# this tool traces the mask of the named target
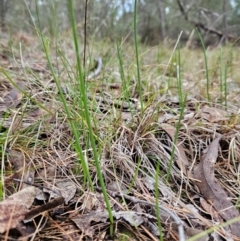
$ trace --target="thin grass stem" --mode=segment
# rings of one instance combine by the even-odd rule
[[[227,109],[227,104],[228,106],[227,101],[227,83],[228,69],[228,65],[226,62],[224,70],[224,97],[225,109]]]
[[[185,106],[187,98],[187,94],[186,94],[182,103],[180,111],[180,114],[176,128],[176,131],[174,137],[172,148],[171,155],[168,168],[167,173],[166,180],[168,183],[170,176],[172,167],[175,154],[176,145],[178,137],[179,132],[181,125],[181,121],[183,117],[185,108]]]
[[[206,89],[207,99],[209,103],[211,99],[210,94],[210,81],[209,76],[208,63],[206,54],[206,50],[204,42],[198,29],[196,29],[201,43],[204,56],[205,69],[206,77]]]
[[[141,112],[143,115],[143,105],[142,92],[142,88],[140,72],[139,55],[138,47],[137,30],[137,0],[135,0],[134,3],[134,37],[135,53],[136,59],[137,75],[138,88],[139,94],[140,104],[141,108]]]
[[[72,0],[69,0],[68,4],[71,21],[75,50],[77,61],[78,79],[80,87],[80,93],[83,104],[85,115],[86,120],[88,128],[90,141],[93,152],[93,157],[95,162],[97,173],[102,190],[105,202],[107,207],[110,223],[110,235],[113,236],[113,217],[111,208],[103,178],[99,161],[94,135],[91,122],[90,115],[88,107],[88,99],[86,91],[86,87],[82,72],[79,52],[78,41],[75,22],[74,11]]]

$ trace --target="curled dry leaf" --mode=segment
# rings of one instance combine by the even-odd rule
[[[216,138],[210,145],[206,154],[202,158],[200,162],[194,170],[194,176],[198,181],[195,182],[201,192],[206,200],[217,210],[219,215],[225,220],[227,221],[240,216],[238,211],[229,200],[226,193],[220,185],[215,181],[214,174],[214,163],[216,162],[218,155],[218,150],[219,142],[220,138]],[[240,237],[240,223],[239,221],[230,225],[230,228],[233,235]]]
[[[25,216],[32,204],[35,198],[36,194],[36,188],[32,186],[25,188],[18,192],[14,194],[0,203],[0,233],[3,233],[8,230],[14,228],[23,220]]]

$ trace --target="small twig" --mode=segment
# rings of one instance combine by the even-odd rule
[[[25,215],[24,219],[26,220],[30,220],[44,212],[49,211],[63,204],[64,204],[64,199],[61,195],[61,197],[58,197],[52,200],[47,203],[37,207],[31,210]]]

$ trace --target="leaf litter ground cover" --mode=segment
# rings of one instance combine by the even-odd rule
[[[143,45],[141,59],[142,93],[144,109],[141,113],[134,63],[130,56],[135,56],[132,48],[126,45],[127,55],[123,57],[125,74],[129,80],[125,84],[120,77],[116,51],[103,44],[100,46],[104,64],[101,73],[88,81],[88,103],[99,155],[99,160],[114,218],[115,240],[161,240],[185,240],[199,234],[195,240],[240,240],[239,195],[240,191],[239,180],[240,143],[239,136],[239,85],[236,71],[239,61],[233,50],[227,48],[221,57],[227,62],[231,51],[231,66],[223,88],[221,84],[221,68],[219,68],[219,50],[207,51],[211,80],[210,90],[211,102],[206,101],[206,87],[205,70],[200,50],[181,49],[182,67],[180,87],[177,70],[180,66],[171,56],[171,49],[164,47],[145,50]],[[94,191],[87,185],[79,159],[74,148],[75,141],[57,89],[43,54],[37,45],[30,41],[26,44],[20,56],[16,46],[11,53],[7,45],[2,44],[0,55],[1,71],[0,81],[1,101],[0,105],[2,160],[1,164],[2,178],[2,201],[0,205],[0,237],[10,240],[29,238],[31,240],[113,240],[109,235],[109,218],[93,159],[93,154],[85,121],[79,114],[81,110],[77,103],[80,93],[76,91],[75,60],[69,41],[62,43],[65,52],[56,56],[52,54],[54,67],[58,74],[63,92],[68,106],[76,120],[82,149],[94,186]],[[183,94],[188,93],[185,103],[178,95],[181,86]],[[98,52],[97,44],[93,54]],[[124,83],[126,92],[122,91]],[[64,55],[66,62],[60,57]],[[156,62],[160,57],[161,63]]]

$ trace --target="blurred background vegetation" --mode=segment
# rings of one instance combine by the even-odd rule
[[[207,46],[215,46],[227,41],[236,42],[240,33],[240,0],[201,0],[197,1],[191,0],[138,0],[138,31],[139,37],[142,43],[150,45],[155,45],[164,41],[168,43],[174,42],[182,31],[181,41],[185,43],[190,47],[195,47],[200,45],[198,36],[192,33],[197,26],[201,33],[204,41]],[[37,23],[37,16],[36,5],[37,3],[40,16],[41,24],[45,32],[53,36],[57,33],[68,31],[70,27],[70,23],[67,5],[67,1],[57,0],[27,0],[23,1],[17,0],[0,0],[0,16],[1,36],[8,34],[12,35],[20,30],[29,33],[34,32],[33,24],[32,20]],[[101,39],[106,39],[114,41],[116,36],[119,38],[125,38],[130,41],[132,40],[133,18],[133,0],[88,0],[87,31],[88,37],[96,40]],[[83,36],[84,32],[85,0],[75,0],[74,4],[75,8],[75,13],[79,36]]]

